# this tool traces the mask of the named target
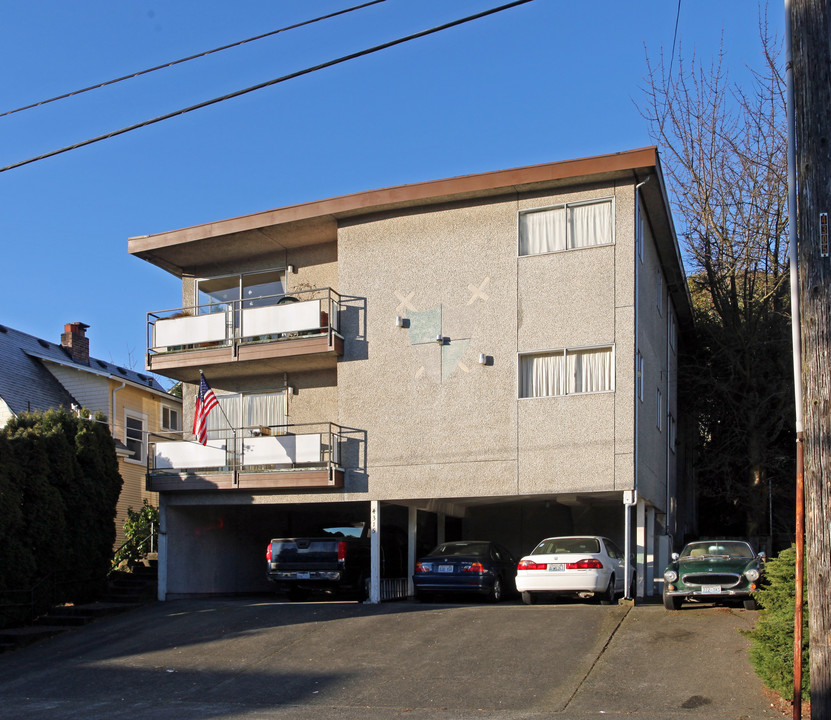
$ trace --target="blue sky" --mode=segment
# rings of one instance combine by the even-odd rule
[[[653,144],[635,104],[642,96],[646,56],[671,55],[678,5],[675,0],[568,2],[564,0],[535,0],[528,4],[74,151],[0,173],[0,239],[3,249],[0,323],[57,343],[65,322],[86,322],[93,356],[142,369],[146,312],[180,306],[180,286],[173,276],[127,254],[127,238],[358,191],[625,150]],[[171,0],[0,0],[1,112],[356,5],[360,0],[253,1]],[[14,163],[503,4],[501,0],[387,0],[380,4],[115,85],[0,119],[0,168]],[[740,82],[759,61],[758,4],[747,0],[686,0],[681,6],[675,55],[713,57],[723,36],[730,77]],[[776,4],[769,10],[771,29],[781,34],[785,12]]]

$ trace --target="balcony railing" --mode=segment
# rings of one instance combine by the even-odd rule
[[[206,446],[194,441],[177,439],[171,434],[152,436],[148,454],[147,489],[152,491],[292,489],[343,488],[344,470],[340,465],[341,447],[344,439],[342,427],[332,423],[245,427],[222,432],[226,437],[207,440]]]
[[[242,360],[271,360],[303,355],[340,355],[343,351],[343,338],[339,332],[342,303],[340,295],[330,288],[295,291],[288,295],[263,296],[234,301],[152,312],[147,314],[147,369],[188,381],[192,379],[193,367],[201,363],[226,364]],[[191,368],[190,372],[180,372],[186,368]]]

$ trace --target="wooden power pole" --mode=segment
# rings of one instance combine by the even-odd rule
[[[806,547],[810,636],[811,718],[831,718],[831,356],[831,196],[831,0],[791,0],[791,42],[793,58],[793,97],[798,210],[801,353],[804,435],[805,542]]]

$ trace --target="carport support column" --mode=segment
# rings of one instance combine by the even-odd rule
[[[167,525],[165,493],[159,493],[159,525],[157,547],[158,558],[157,563],[157,597],[159,601],[166,601],[168,570],[168,544]]]
[[[636,538],[636,558],[637,586],[636,597],[644,597],[645,593],[646,551],[646,504],[643,500],[638,499],[636,507],[636,526],[635,530]]]
[[[414,507],[408,507],[407,549],[407,577],[408,597],[414,596],[414,589],[413,576],[415,572],[416,550],[417,518],[418,509]]]
[[[370,501],[370,548],[371,552],[370,573],[370,588],[368,601],[371,605],[380,603],[380,582],[381,560],[380,527],[381,523],[380,512],[381,514],[380,501]]]
[[[655,544],[655,537],[654,533],[655,525],[655,508],[651,505],[647,508],[646,515],[646,565],[644,594],[651,597],[654,593]]]

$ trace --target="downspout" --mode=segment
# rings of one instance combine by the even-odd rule
[[[635,232],[634,263],[635,267],[634,284],[634,337],[635,343],[634,372],[634,446],[633,450],[634,464],[634,491],[628,503],[624,494],[625,514],[625,537],[624,541],[625,567],[624,592],[626,599],[631,599],[633,590],[630,586],[631,576],[631,508],[637,501],[638,479],[638,443],[639,409],[640,400],[639,393],[638,362],[639,348],[639,271],[641,248],[643,241],[640,221],[641,217],[639,197],[640,188],[650,180],[650,175],[643,181],[635,185]]]

